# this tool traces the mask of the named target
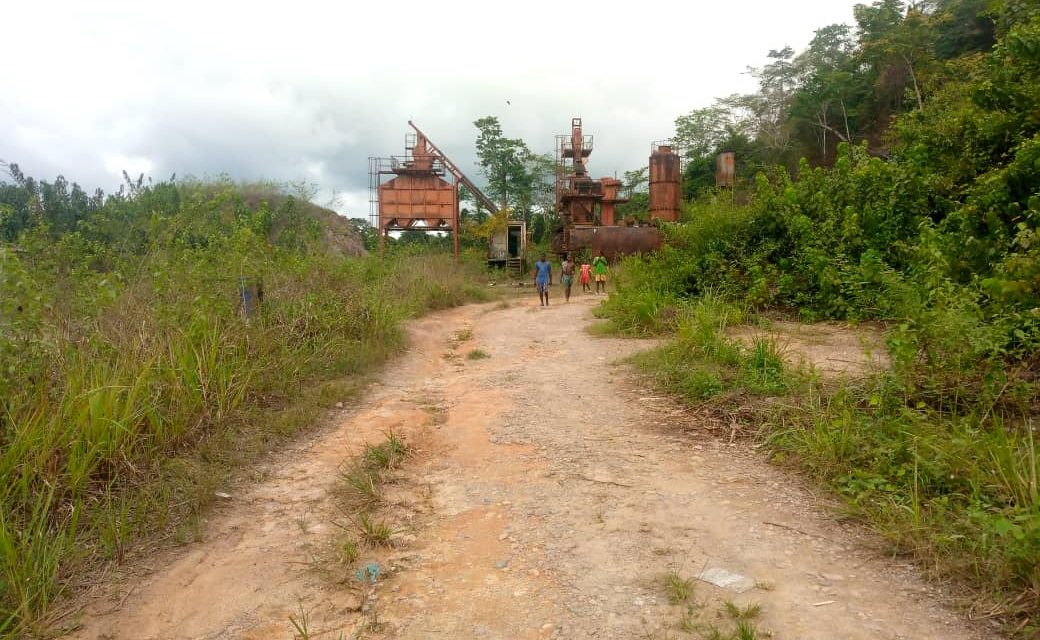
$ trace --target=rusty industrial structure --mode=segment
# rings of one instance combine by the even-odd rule
[[[570,134],[556,135],[555,204],[558,224],[553,228],[550,243],[553,251],[561,255],[586,249],[612,260],[618,256],[651,251],[661,246],[661,235],[656,224],[677,222],[680,217],[682,166],[681,157],[672,141],[653,142],[649,160],[649,224],[632,223],[632,219],[618,221],[617,206],[629,201],[622,182],[612,177],[592,178],[587,163],[593,150],[593,136],[584,133],[581,118],[572,118]],[[413,122],[408,121],[414,132],[406,135],[405,155],[370,159],[370,214],[379,233],[381,249],[390,233],[407,231],[451,232],[457,257],[459,249],[460,214],[459,187],[464,185],[481,206],[494,216],[503,213]],[[506,218],[504,225],[493,233],[488,244],[488,265],[504,267],[519,276],[524,273],[527,233],[525,221]]]
[[[649,161],[649,216],[651,221],[658,220],[669,222],[678,222],[680,214],[681,192],[681,164],[680,157],[673,149],[672,144],[668,141],[662,141],[653,144]]]
[[[614,178],[591,179],[587,167],[587,160],[593,151],[593,136],[583,134],[581,118],[573,118],[571,135],[558,135],[556,141],[556,181],[555,188],[557,213],[563,225],[563,231],[566,237],[573,228],[600,225],[615,226],[616,205],[628,201],[621,193],[621,182]]]
[[[716,171],[715,182],[717,187],[727,187],[732,188],[735,184],[735,154],[731,151],[726,151],[718,154],[716,161]]]
[[[394,231],[450,232],[453,237],[455,255],[458,256],[460,223],[459,186],[464,185],[481,205],[493,214],[499,210],[413,122],[408,121],[414,132],[406,135],[404,156],[369,157],[370,191],[370,215],[380,235],[381,249],[388,235]],[[452,178],[451,182],[445,179],[448,175]]]
[[[661,245],[661,235],[656,227],[618,225],[616,206],[629,200],[622,193],[623,184],[615,178],[592,179],[586,166],[593,149],[593,136],[584,133],[581,118],[572,118],[570,135],[558,135],[556,146],[556,209],[560,224],[553,230],[551,245],[554,252],[564,254],[587,249],[593,253],[601,253],[610,260],[622,255],[651,251]],[[681,158],[669,141],[655,143],[651,152],[649,168],[649,216],[652,223],[656,221],[675,222],[679,220],[681,195]]]

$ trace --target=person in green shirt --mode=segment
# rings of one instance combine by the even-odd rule
[[[601,251],[593,260],[592,265],[593,273],[596,285],[596,293],[606,293],[607,261],[602,255]]]

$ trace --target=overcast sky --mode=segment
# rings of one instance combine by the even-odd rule
[[[571,116],[580,116],[596,141],[589,168],[594,175],[610,175],[647,164],[651,141],[671,136],[675,117],[724,95],[754,90],[754,80],[744,73],[748,65],[762,65],[769,48],[804,48],[817,28],[837,22],[852,23],[853,0],[750,0],[655,2],[478,1],[474,2],[344,1],[333,6],[301,0],[264,3],[109,1],[17,2],[0,4],[5,60],[0,66],[0,160],[19,163],[27,174],[49,180],[59,173],[87,188],[116,188],[123,169],[161,179],[171,174],[313,182],[326,194],[340,193],[340,212],[357,217],[367,216],[367,157],[401,154],[410,117],[478,184],[484,183],[474,163],[475,119],[487,115],[498,116],[508,137],[522,137],[535,152],[552,152],[555,134],[568,132]]]

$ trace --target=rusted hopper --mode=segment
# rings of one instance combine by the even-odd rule
[[[423,134],[416,129],[417,133],[406,136],[405,155],[386,158],[369,158],[371,199],[374,221],[380,234],[381,247],[391,232],[414,230],[426,232],[449,231],[455,238],[456,256],[458,252],[459,207],[458,178],[451,182],[443,178],[446,174],[444,160]],[[386,176],[394,177],[384,181]]]
[[[458,233],[460,226],[459,199],[459,184],[464,185],[490,213],[496,213],[496,207],[461,171],[412,121],[408,122],[415,132],[406,136],[405,155],[386,158],[370,157],[370,213],[380,233],[381,247],[389,233],[396,231],[416,230],[425,232],[452,231],[456,258],[459,252]],[[449,174],[454,179],[450,182],[443,178]],[[384,176],[396,176],[384,182]]]
[[[412,161],[403,163],[395,170],[396,177],[379,185],[379,226],[382,231],[405,230],[418,227],[431,230],[452,230],[456,229],[458,204],[457,187],[440,177],[445,174],[442,166],[434,167],[434,157],[428,153],[425,139],[420,136],[416,144]]]

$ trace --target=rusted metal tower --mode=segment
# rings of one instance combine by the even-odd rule
[[[562,134],[556,136],[556,208],[562,225],[554,244],[561,253],[579,247],[572,239],[573,234],[586,235],[583,230],[604,227],[613,227],[616,223],[615,217],[616,205],[629,200],[621,194],[621,182],[615,178],[607,177],[596,179],[591,178],[587,166],[587,161],[593,150],[593,136],[584,134],[581,118],[572,118],[570,135]]]
[[[596,206],[603,197],[603,185],[589,176],[586,165],[587,161],[593,150],[593,136],[583,134],[581,118],[572,118],[572,131],[570,135],[556,135],[556,201],[558,213],[565,227],[573,225],[595,225],[595,214]]]
[[[586,249],[613,259],[621,255],[650,251],[660,246],[661,236],[656,228],[648,226],[618,226],[616,218],[616,206],[629,200],[621,194],[622,182],[610,177],[591,179],[587,167],[587,160],[593,149],[593,137],[583,133],[581,118],[573,118],[571,135],[557,135],[557,150],[556,203],[561,225],[554,230],[551,242],[554,251],[561,254]]]
[[[498,209],[413,122],[408,121],[415,133],[407,134],[404,155],[385,158],[369,157],[370,193],[370,216],[380,235],[381,249],[389,232],[414,230],[426,232],[452,232],[456,258],[459,251],[460,214],[459,209],[459,184],[464,185],[477,198],[478,202],[494,214]],[[444,180],[450,174],[452,181]]]

